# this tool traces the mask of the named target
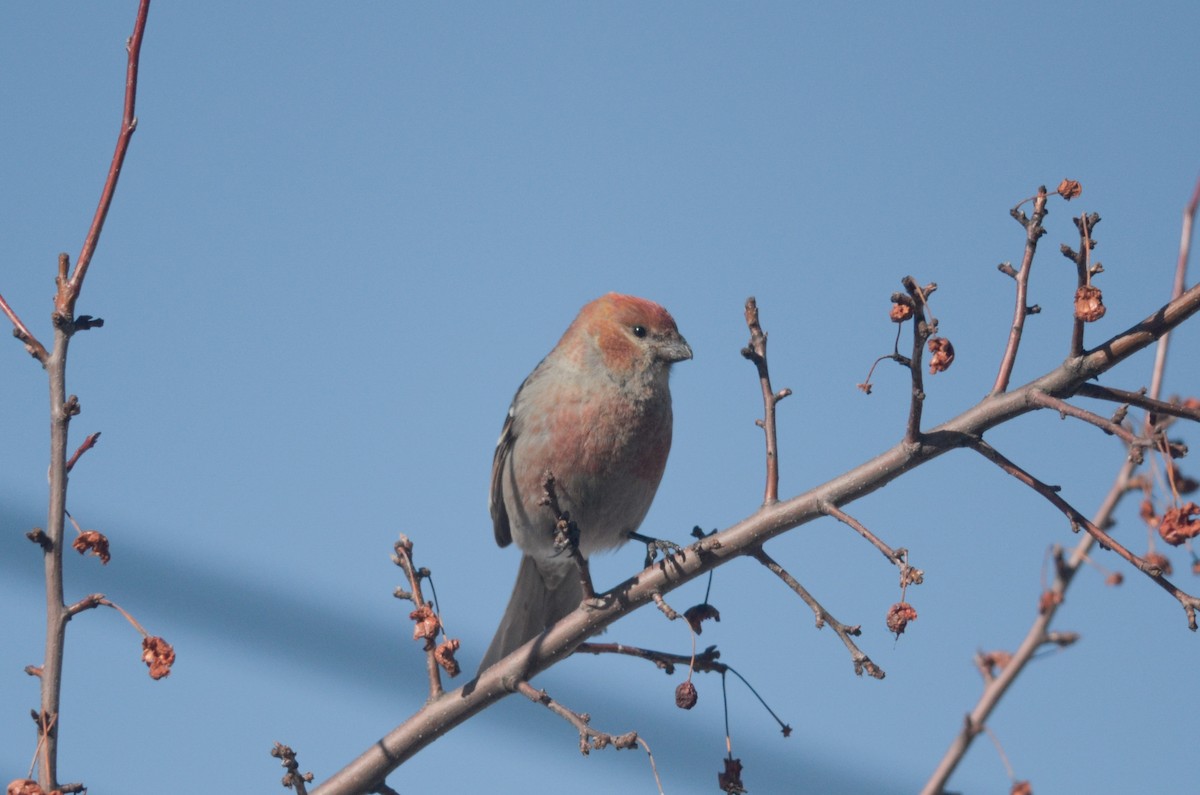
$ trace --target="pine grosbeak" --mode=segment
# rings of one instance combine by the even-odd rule
[[[579,551],[583,556],[622,545],[645,517],[661,480],[672,439],[672,411],[668,377],[672,363],[692,358],[692,352],[669,313],[656,303],[640,298],[611,293],[586,304],[555,347],[522,383],[509,409],[494,456],[490,493],[490,508],[497,542],[502,548],[515,540],[523,555],[512,596],[480,670],[496,662],[578,607],[583,597],[578,569],[567,553],[554,545],[556,516],[542,501],[546,471],[554,474],[557,503],[579,527]]]

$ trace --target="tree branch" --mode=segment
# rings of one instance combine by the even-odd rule
[[[673,557],[671,566],[652,566],[614,588],[594,610],[573,612],[460,689],[431,702],[379,740],[315,791],[321,795],[363,791],[443,734],[509,693],[522,681],[568,657],[578,645],[627,614],[653,601],[653,594],[662,595],[739,556],[747,555],[770,539],[824,515],[824,504],[845,505],[877,490],[924,463],[962,446],[992,428],[1038,409],[1028,400],[1028,392],[1038,390],[1061,397],[1074,394],[1083,384],[1117,365],[1200,311],[1200,286],[1193,287],[1131,328],[1121,332],[1078,360],[1069,361],[1017,390],[990,395],[974,407],[922,435],[919,445],[900,443],[834,479],[790,499],[761,508],[747,518],[688,547],[686,555]]]

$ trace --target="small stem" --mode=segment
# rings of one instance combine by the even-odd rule
[[[741,350],[741,354],[756,366],[763,397],[764,411],[763,419],[755,423],[764,429],[766,448],[766,480],[763,505],[771,505],[778,502],[779,471],[776,416],[776,404],[791,394],[790,388],[776,392],[772,389],[767,358],[767,335],[761,327],[755,297],[749,297],[745,304],[745,318],[750,334],[750,340],[747,346]]]
[[[997,377],[992,390],[992,394],[1002,393],[1007,390],[1015,363],[1023,332],[1025,321],[1029,313],[1028,300],[1028,284],[1031,268],[1039,238],[1045,233],[1042,223],[1047,213],[1047,189],[1042,185],[1034,199],[1034,211],[1031,219],[1026,219],[1016,206],[1011,213],[1026,228],[1026,245],[1021,266],[1015,277],[1016,291],[1014,314],[1007,344],[1002,359]]]

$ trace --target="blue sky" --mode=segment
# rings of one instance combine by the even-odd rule
[[[1053,203],[1030,297],[1044,308],[1031,322],[1014,380],[1020,383],[1058,364],[1067,350],[1073,269],[1055,250],[1076,240],[1070,216],[1095,211],[1108,316],[1088,330],[1093,343],[1148,315],[1169,293],[1182,209],[1199,171],[1195,4],[727,4],[205,3],[155,5],[143,48],[138,130],[79,310],[107,321],[74,342],[68,389],[82,400],[72,439],[104,432],[72,476],[69,509],[112,539],[113,563],[68,558],[68,598],[101,590],[175,644],[180,660],[168,681],[147,680],[136,636],[111,610],[78,617],[69,628],[60,773],[102,792],[270,791],[280,775],[270,744],[286,741],[320,780],[420,706],[425,676],[388,555],[398,531],[414,538],[418,563],[432,568],[446,621],[472,669],[499,618],[518,560],[494,546],[485,501],[492,448],[511,394],[586,301],[614,289],[667,305],[697,355],[675,369],[675,449],[644,531],[681,540],[694,525],[720,529],[752,512],[762,495],[761,407],[753,369],[741,359],[743,299],[758,296],[777,385],[797,392],[780,406],[782,493],[796,494],[891,446],[903,433],[908,382],[898,367],[883,367],[870,398],[854,388],[892,339],[887,300],[905,274],[940,284],[933,307],[959,355],[952,370],[927,381],[929,425],[966,409],[990,388],[1012,314],[1012,285],[995,264],[1020,258],[1024,235],[1007,210],[1038,187],[1071,176],[1085,188],[1077,203]],[[703,633],[796,730],[786,741],[746,691],[731,681],[733,742],[751,792],[912,793],[926,780],[981,689],[973,652],[1015,646],[1034,617],[1047,547],[1075,541],[1058,513],[967,452],[942,458],[849,509],[926,571],[926,584],[908,592],[921,617],[897,643],[883,620],[898,593],[893,569],[847,529],[831,521],[810,524],[767,547],[844,622],[864,625],[861,645],[889,674],[883,682],[856,679],[841,643],[757,563],[722,568],[712,589],[723,620]],[[1192,791],[1194,771],[1175,741],[1198,727],[1183,679],[1198,651],[1176,603],[1130,573],[1120,590],[1090,572],[1079,579],[1056,626],[1084,640],[1028,669],[990,724],[1017,770],[1039,792],[1067,792]],[[0,12],[0,292],[45,340],[57,252],[78,253],[112,153],[135,3],[6,4]],[[40,560],[21,534],[44,521],[46,429],[44,374],[12,343],[0,348],[0,628],[0,777],[22,775],[31,755],[35,683],[20,671],[42,655]],[[569,726],[513,698],[444,738],[390,778],[397,790],[516,792],[549,785],[585,793],[655,790],[643,755],[608,752],[581,759]],[[635,662],[571,660],[535,682],[610,732],[637,729],[653,748],[667,793],[713,791],[724,748],[719,681],[701,676],[696,710],[674,709],[674,679]],[[1124,454],[1114,440],[1053,416],[1030,416],[988,438],[1089,514],[1106,491]],[[686,651],[688,631],[647,610],[610,630],[611,639]],[[1003,765],[986,740],[975,746],[950,788],[970,793],[1008,791]],[[1196,394],[1197,330],[1177,334],[1166,390]],[[597,582],[609,585],[635,571],[641,553],[629,548],[595,562]],[[1149,358],[1120,367],[1104,383],[1136,389],[1149,378]],[[1132,505],[1115,529],[1136,550],[1146,543]],[[680,609],[704,597],[696,585],[670,597]]]

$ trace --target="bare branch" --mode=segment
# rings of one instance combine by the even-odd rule
[[[724,530],[689,546],[686,555],[672,557],[672,566],[653,565],[615,587],[594,610],[576,610],[497,663],[465,687],[427,704],[367,749],[317,789],[321,795],[359,791],[382,778],[440,736],[514,690],[516,683],[545,670],[571,654],[580,644],[625,615],[680,586],[737,557],[748,554],[772,538],[824,515],[822,504],[845,505],[879,489],[927,461],[964,446],[993,427],[1039,409],[1028,400],[1028,391],[1037,390],[1060,397],[1070,396],[1088,382],[1144,348],[1200,310],[1200,286],[1195,286],[1078,360],[1068,362],[1019,389],[991,395],[963,413],[922,434],[920,444],[901,443],[833,479],[792,498],[759,509],[754,514]]]
[[[590,727],[590,715],[583,713],[577,713],[552,699],[544,690],[538,690],[524,680],[517,684],[517,691],[535,703],[541,704],[565,720],[578,730],[580,737],[580,750],[583,755],[588,755],[591,750],[599,750],[611,746],[619,750],[637,748],[640,744],[649,756],[651,767],[660,795],[663,791],[654,760],[648,745],[633,731],[620,735],[614,735],[596,730]]]
[[[911,395],[910,410],[904,442],[915,445],[921,437],[920,425],[925,395],[923,385],[922,360],[927,340],[937,332],[937,321],[928,311],[928,295],[938,288],[934,283],[921,288],[911,276],[905,276],[902,282],[912,302],[914,311],[913,322],[913,339],[912,352],[908,363],[911,379]]]
[[[848,626],[838,621],[789,573],[760,547],[750,553],[756,559],[776,575],[796,593],[814,612],[818,630],[827,623],[841,639],[851,656],[856,674],[860,676],[865,672],[875,679],[883,679],[886,675],[883,669],[878,666],[864,653],[856,645],[851,638],[861,635],[861,626]]]
[[[1042,223],[1047,213],[1047,192],[1044,186],[1039,189],[1034,201],[1034,210],[1032,218],[1028,218],[1019,210],[1020,204],[1013,208],[1011,215],[1026,229],[1026,243],[1021,268],[1015,273],[1016,295],[1013,321],[996,380],[992,390],[993,394],[1005,392],[1008,388],[1020,344],[1026,318],[1031,313],[1028,304],[1028,284],[1031,267],[1039,239],[1046,233]]]
[[[745,319],[750,332],[750,342],[741,351],[742,356],[749,360],[756,366],[763,395],[764,418],[755,422],[764,430],[766,449],[766,481],[763,504],[768,505],[778,502],[779,469],[776,424],[776,404],[793,393],[786,388],[776,392],[772,389],[767,358],[767,335],[761,328],[758,309],[755,298],[751,296],[745,302]]]

